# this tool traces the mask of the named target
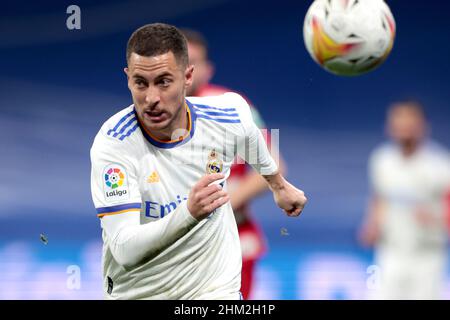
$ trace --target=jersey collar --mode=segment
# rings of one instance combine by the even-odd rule
[[[196,123],[196,115],[195,110],[192,105],[189,101],[185,99],[185,104],[186,110],[188,114],[188,132],[184,136],[179,138],[175,140],[165,141],[160,140],[152,135],[141,123],[138,119],[139,126],[144,136],[147,140],[149,142],[153,145],[159,148],[169,149],[178,146],[182,145],[188,142],[193,136],[195,131]],[[135,114],[136,112],[135,108],[134,110]],[[136,113],[137,120],[138,118]]]

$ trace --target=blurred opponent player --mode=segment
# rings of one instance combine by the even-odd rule
[[[376,299],[439,299],[446,271],[447,247],[447,230],[445,196],[450,189],[450,160],[448,150],[426,139],[427,126],[423,110],[419,103],[412,101],[402,101],[392,105],[388,112],[387,129],[392,142],[377,148],[370,157],[369,172],[373,195],[366,222],[361,234],[364,244],[376,246],[376,263],[380,268],[381,286]]]
[[[214,97],[185,97],[186,90],[192,83],[194,68],[189,62],[186,40],[176,27],[165,24],[157,23],[141,27],[132,34],[127,44],[127,66],[125,70],[133,104],[118,112],[105,122],[96,136],[91,151],[91,185],[93,201],[101,221],[103,243],[103,265],[104,295],[106,299],[240,299],[241,266],[242,262],[239,237],[225,185],[236,154],[249,162],[267,181],[277,204],[290,216],[299,216],[306,202],[305,194],[293,186],[283,178],[269,152],[261,132],[253,121],[249,106],[243,98],[234,92]]]
[[[231,172],[228,182],[228,191],[230,195],[230,200],[236,220],[241,244],[243,263],[241,277],[242,275],[241,289],[244,299],[250,299],[253,286],[254,272],[257,262],[266,251],[266,242],[262,232],[250,214],[250,201],[263,192],[268,190],[268,186],[263,178],[246,164],[241,162],[235,162],[231,168]],[[203,35],[196,31],[189,29],[181,29],[188,42],[189,59],[191,64],[194,65],[195,71],[193,82],[191,86],[187,91],[187,96],[215,96],[223,94],[232,90],[228,88],[210,83],[214,73],[214,66],[208,58],[208,45],[206,40]],[[257,109],[249,103],[253,118],[256,124],[260,129],[264,129],[265,125]],[[279,161],[279,169],[282,174],[285,174],[285,166],[283,161]],[[267,142],[270,147],[270,135],[267,133]]]

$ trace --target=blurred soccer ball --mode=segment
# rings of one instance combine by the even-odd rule
[[[387,58],[393,47],[396,26],[394,18],[387,4],[382,0],[315,0],[310,7],[305,17],[303,30],[305,45],[311,56],[316,62],[327,70],[337,75],[354,76],[368,72],[376,68]]]

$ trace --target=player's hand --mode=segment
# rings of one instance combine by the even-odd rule
[[[229,201],[229,197],[219,184],[212,184],[213,182],[224,179],[224,174],[215,173],[214,174],[210,174],[203,177],[197,182],[191,190],[187,202],[187,207],[192,216],[200,221],[208,216],[213,211]]]
[[[303,210],[304,206],[306,205],[307,199],[303,191],[295,187],[285,180],[284,180],[282,184],[281,188],[272,189],[275,201],[280,208],[284,210],[284,211],[288,216],[295,217],[299,216]]]
[[[417,222],[418,223],[422,226],[427,227],[431,227],[431,226],[443,223],[440,219],[427,210],[425,207],[419,207],[414,214],[414,216]]]
[[[358,234],[359,241],[363,247],[372,247],[379,241],[380,237],[380,230],[377,224],[373,222],[366,222],[359,231],[359,236]]]

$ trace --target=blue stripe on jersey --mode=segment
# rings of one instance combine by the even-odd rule
[[[238,119],[221,118],[209,117],[209,116],[197,113],[197,118],[202,118],[208,120],[225,123],[239,123],[242,122]]]
[[[126,203],[128,204],[116,205],[117,206],[104,207],[96,208],[98,214],[102,214],[120,211],[130,209],[141,209],[141,203]]]
[[[131,128],[128,132],[120,137],[119,140],[123,141],[126,137],[130,136],[132,132],[133,133],[139,126],[139,123],[136,122],[135,126]]]
[[[130,126],[131,126],[136,119],[136,117],[134,116],[132,117],[131,117],[127,123],[122,127],[120,131],[117,132],[117,130],[114,134],[113,137],[117,137],[117,135],[122,134],[123,134],[124,131]]]
[[[237,113],[227,113],[223,112],[211,111],[204,110],[197,108],[194,106],[198,112],[202,112],[200,113],[213,116],[224,116],[235,117],[239,117],[239,114]]]
[[[114,128],[109,130],[107,134],[109,135],[111,132],[116,131],[121,124],[128,118],[133,114],[134,114],[134,108],[133,110],[121,118],[117,124],[116,124]]]
[[[208,105],[194,104],[195,107],[202,109],[208,109],[217,110],[223,112],[237,111],[236,110],[235,108],[221,108],[209,106]]]

